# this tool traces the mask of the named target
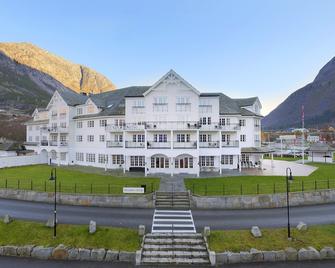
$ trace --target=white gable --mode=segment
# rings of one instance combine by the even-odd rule
[[[186,88],[190,90],[191,90],[198,95],[200,95],[200,92],[196,89],[179,75],[173,70],[172,69],[160,79],[143,94],[145,96],[151,92],[152,91],[162,87],[166,87],[170,85],[179,86],[182,88]]]
[[[54,104],[59,103],[60,103],[67,106],[67,104],[62,97],[58,92],[59,91],[55,91],[51,99],[48,104],[46,109],[49,110]]]

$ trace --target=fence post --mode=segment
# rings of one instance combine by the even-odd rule
[[[152,181],[151,186],[151,193],[155,192],[154,191],[154,185]]]
[[[273,192],[275,195],[276,191],[276,183],[274,183],[273,188]]]
[[[59,192],[61,192],[61,182],[59,182]]]
[[[5,181],[5,187],[7,190],[7,178]]]
[[[46,181],[44,181],[44,191],[46,192],[47,191],[46,188],[47,188],[46,185]]]
[[[110,194],[110,184],[108,184],[108,194]]]
[[[328,178],[327,183],[327,189],[330,189],[330,183]]]
[[[77,193],[77,184],[75,182],[74,188],[74,192]]]
[[[91,182],[91,188],[90,191],[92,195],[93,192],[93,186]]]
[[[304,192],[304,181],[302,179],[302,192]]]
[[[317,183],[315,179],[314,183],[315,185],[314,184],[315,187],[315,191],[317,188]]]
[[[193,194],[195,194],[194,189],[194,182],[192,185],[192,190]]]
[[[205,186],[205,196],[207,196],[207,183]]]
[[[257,195],[259,195],[259,184],[257,184]]]
[[[18,187],[17,187],[19,191],[20,189],[20,180],[18,180]]]
[[[31,179],[31,184],[30,187],[31,185],[30,189],[33,190],[33,181]]]
[[[240,188],[240,194],[243,195],[243,187],[241,183]]]

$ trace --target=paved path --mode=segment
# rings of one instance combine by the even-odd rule
[[[184,183],[184,179],[185,175],[175,175],[171,176],[166,174],[161,174],[163,175],[159,175],[160,179],[160,184],[159,191],[166,192],[182,192],[186,191]]]
[[[205,226],[211,226],[212,229],[248,229],[253,225],[257,225],[261,227],[286,227],[286,208],[278,208],[276,209],[233,210],[192,210],[193,217],[196,227],[199,231]],[[148,230],[151,228],[154,209],[135,209],[113,208],[70,206],[58,205],[58,219],[60,223],[79,224],[88,224],[90,220],[96,220],[98,225],[137,228],[140,223],[146,225]],[[53,208],[52,204],[39,203],[11,200],[0,199],[0,217],[8,213],[15,218],[29,220],[46,222],[48,218],[52,215]],[[299,207],[291,207],[291,216],[292,226],[296,225],[299,221],[303,221],[309,224],[328,224],[335,223],[335,204],[320,205]]]

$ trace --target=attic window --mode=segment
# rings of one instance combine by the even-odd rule
[[[112,104],[111,104],[106,107],[109,108],[110,108],[114,105]]]

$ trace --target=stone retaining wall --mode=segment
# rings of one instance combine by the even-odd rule
[[[72,194],[66,194],[62,193],[57,195],[57,200],[58,204],[71,205],[95,206],[108,207],[121,207],[144,208],[154,208],[153,194],[137,195],[94,195]],[[21,200],[39,202],[54,203],[54,194],[45,192],[39,192],[24,190],[0,189],[0,198]]]
[[[0,246],[0,256],[28,257],[46,260],[67,260],[90,261],[118,262],[128,262],[135,263],[135,257],[136,253],[134,252],[119,251],[104,249],[105,248],[98,249],[72,248],[62,245],[55,247],[46,247],[29,245],[21,246],[15,246],[10,245],[6,246]]]
[[[193,208],[210,209],[244,209],[265,208],[269,208],[286,207],[286,193],[280,193],[278,194],[269,194],[255,195],[235,196],[191,196],[191,203]],[[321,204],[328,203],[335,203],[335,190],[318,190],[320,191],[306,192],[294,192],[290,193],[290,205],[294,206],[307,205]]]

